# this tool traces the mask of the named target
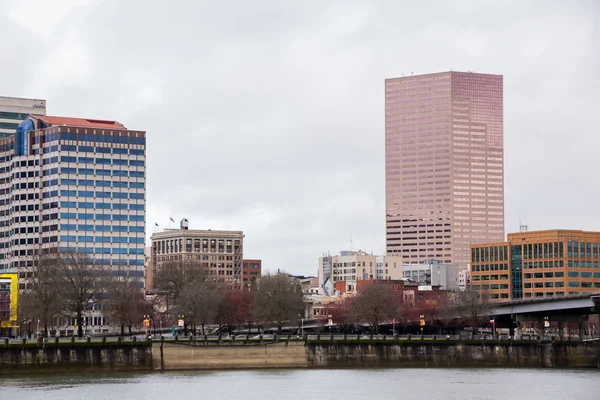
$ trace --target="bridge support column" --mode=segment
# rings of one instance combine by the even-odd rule
[[[578,322],[578,330],[579,340],[582,341],[584,336],[584,320],[582,319],[581,318]]]
[[[561,341],[564,340],[564,325],[563,321],[558,321],[558,328],[559,338]]]
[[[552,352],[553,350],[552,343],[548,341],[541,341],[539,345],[540,347],[541,363],[541,367],[544,368],[548,368],[553,366],[552,359]]]

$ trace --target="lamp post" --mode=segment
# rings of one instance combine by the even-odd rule
[[[146,337],[148,337],[149,333],[150,317],[150,315],[145,314],[144,317],[144,325],[146,333]]]

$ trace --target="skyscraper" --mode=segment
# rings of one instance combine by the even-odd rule
[[[145,132],[128,130],[119,122],[87,119],[30,115],[19,124],[15,135],[0,140],[0,273],[7,271],[22,272],[32,266],[34,253],[40,249],[59,249],[64,252],[86,253],[96,264],[110,267],[121,266],[143,281],[144,263],[145,201]]]
[[[0,138],[3,138],[11,136],[15,134],[18,124],[26,118],[30,114],[45,115],[46,111],[46,100],[6,97],[0,96]]]
[[[466,267],[470,259],[470,244],[503,241],[504,231],[503,104],[503,76],[453,71],[389,79],[385,80],[386,180],[386,246],[388,254],[401,255],[406,263],[422,262],[429,259],[436,259]]]

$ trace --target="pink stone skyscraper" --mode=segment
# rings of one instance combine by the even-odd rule
[[[470,259],[470,244],[500,241],[504,241],[503,89],[503,77],[499,75],[481,74],[469,72],[444,72],[438,73],[389,79],[385,80],[386,166],[386,247],[388,255],[401,255],[404,262],[422,262],[429,259],[436,259],[466,267]]]

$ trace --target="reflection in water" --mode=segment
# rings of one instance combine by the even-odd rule
[[[600,371],[468,369],[390,369],[380,370],[370,369],[366,370],[265,370],[257,371],[154,373],[94,373],[47,376],[0,377],[0,398],[25,400],[42,398],[46,400],[97,399],[169,399],[175,396],[179,399],[190,399],[194,398],[259,400],[284,398],[285,400],[338,399],[350,400],[370,398],[386,399],[413,398],[432,400],[441,399],[473,400],[478,399],[503,400],[508,398],[533,400],[562,399],[597,400],[600,387]]]

